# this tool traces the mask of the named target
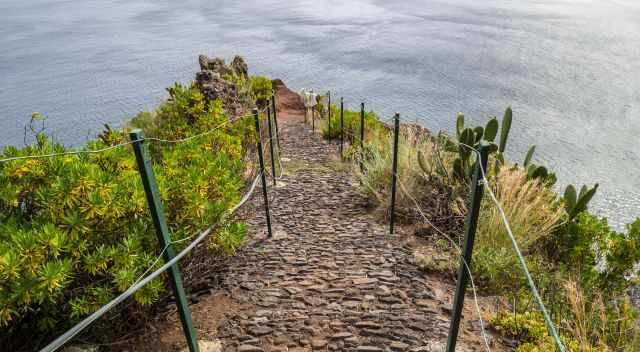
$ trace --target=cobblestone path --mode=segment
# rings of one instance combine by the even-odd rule
[[[298,122],[289,122],[281,127],[283,156],[286,172],[280,186],[268,188],[274,198],[272,206],[275,237],[246,246],[232,259],[223,285],[240,307],[221,321],[217,333],[226,351],[436,351],[441,349],[448,330],[450,289],[434,289],[426,275],[414,264],[411,248],[395,238],[389,236],[387,227],[376,223],[366,211],[364,197],[358,193],[356,178],[337,161],[335,146],[312,134],[308,126]],[[470,321],[462,325],[463,334],[479,336],[476,322]],[[257,219],[251,225],[252,232],[265,231],[264,219]],[[479,338],[475,342],[457,350],[484,350]]]

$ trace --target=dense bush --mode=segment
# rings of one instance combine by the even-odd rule
[[[0,163],[0,330],[2,336],[9,336],[14,329],[25,324],[45,330],[63,326],[88,314],[130,286],[154,260],[159,250],[133,153],[129,145],[94,154],[83,154]],[[180,240],[220,220],[223,213],[239,200],[243,184],[243,143],[251,125],[247,118],[187,142],[178,144],[152,142],[154,168],[173,241]],[[143,128],[147,136],[168,139],[183,138],[214,128],[228,119],[219,101],[207,103],[194,85],[184,86],[177,84],[169,90],[170,98],[154,112],[140,114],[131,122],[132,126]],[[229,221],[222,224],[211,238],[211,246],[230,252],[240,243],[245,231],[243,223]],[[70,150],[39,132],[36,143],[21,149],[6,147],[1,157],[56,153]],[[87,143],[83,150],[93,150],[127,141],[126,133],[108,128],[98,139]],[[136,293],[134,298],[139,304],[147,305],[155,301],[166,286],[158,278]]]
[[[344,109],[343,114],[343,119],[344,137],[345,141],[355,142],[360,140],[361,112]],[[383,124],[375,113],[371,112],[365,112],[365,140],[374,141],[387,135],[388,127]],[[324,123],[322,127],[322,134],[324,138],[331,139],[340,139],[341,126],[340,123],[340,109],[332,104],[331,109],[331,120]]]
[[[262,76],[252,76],[250,79],[250,83],[252,95],[253,100],[257,102],[258,106],[262,107],[267,105],[270,98],[272,94],[272,81],[266,77]]]

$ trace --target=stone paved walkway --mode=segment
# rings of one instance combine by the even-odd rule
[[[273,198],[273,219],[276,237],[244,247],[232,260],[223,285],[239,308],[221,321],[217,333],[226,351],[431,351],[439,350],[438,345],[447,339],[450,288],[433,288],[430,279],[414,264],[411,248],[388,235],[386,226],[377,223],[365,210],[365,198],[357,192],[357,180],[337,160],[335,146],[312,134],[309,126],[293,121],[281,126],[283,156],[287,171],[279,186],[268,189]],[[457,350],[483,350],[475,321],[463,323],[463,334],[471,336],[471,342]],[[256,219],[251,226],[252,231],[264,231],[264,219]]]

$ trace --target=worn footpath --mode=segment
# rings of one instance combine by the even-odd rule
[[[448,331],[452,285],[435,284],[438,278],[431,278],[419,270],[413,259],[411,246],[397,236],[389,236],[387,227],[376,222],[366,211],[365,199],[358,191],[357,179],[339,160],[335,145],[324,141],[305,124],[295,119],[281,125],[281,141],[285,172],[277,187],[270,187],[275,237],[256,242],[241,249],[230,263],[223,286],[237,308],[227,313],[218,326],[216,336],[222,343],[224,351],[250,352],[255,351],[442,351]],[[472,310],[466,309],[464,314],[471,318],[462,324],[462,338],[458,350],[484,350],[478,322],[472,319]],[[265,231],[264,216],[249,220],[254,236]]]

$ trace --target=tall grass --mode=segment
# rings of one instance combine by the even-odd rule
[[[502,167],[494,178],[490,181],[492,189],[497,199],[501,204],[514,235],[522,250],[527,251],[531,245],[542,238],[551,234],[561,221],[565,212],[558,203],[556,194],[548,185],[536,179],[527,179],[527,172],[521,167]],[[483,245],[498,248],[511,248],[512,244],[503,222],[501,214],[491,198],[488,196],[483,198],[477,230],[479,242]]]
[[[396,210],[402,215],[408,215],[416,210],[414,200],[422,202],[427,199],[440,204],[436,208],[456,209],[460,215],[464,212],[464,203],[461,198],[451,201],[450,196],[442,197],[443,189],[449,190],[450,178],[447,171],[451,168],[453,159],[449,153],[439,153],[443,148],[439,144],[438,138],[410,126],[402,126],[398,142],[398,168],[397,175],[398,181],[396,197]],[[359,165],[360,157],[356,157],[355,168],[360,179],[363,190],[377,206],[377,210],[386,214],[390,205],[393,155],[393,133],[386,133],[375,139],[368,141],[365,148],[362,172]],[[411,195],[407,195],[404,190],[410,191]]]
[[[603,296],[598,292],[586,293],[575,280],[568,280],[564,285],[564,294],[568,302],[569,313],[564,322],[564,328],[577,342],[580,352],[621,351],[627,352],[640,351],[640,327],[635,321],[637,317],[633,312],[628,297],[624,296],[618,297],[616,304],[612,306],[605,304]]]

